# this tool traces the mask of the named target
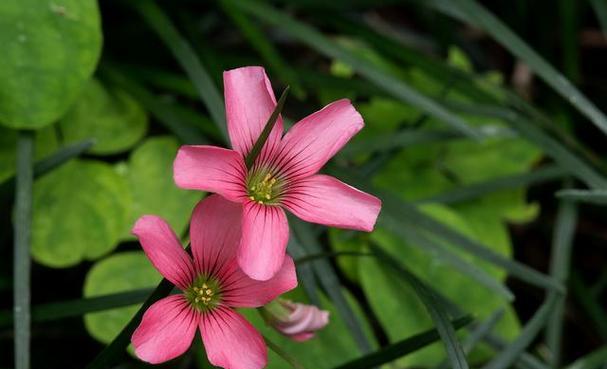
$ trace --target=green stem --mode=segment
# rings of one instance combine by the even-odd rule
[[[16,158],[17,156],[16,169],[17,167],[15,201],[14,226],[14,304],[15,338],[14,342],[15,356],[15,369],[30,369],[30,276],[31,264],[30,255],[31,233],[32,203],[33,173],[33,147],[34,135],[32,131],[20,131],[18,136]]]
[[[265,336],[264,335],[264,339],[268,347],[278,355],[282,358],[294,368],[297,369],[305,369],[304,366],[295,359],[280,347]]]

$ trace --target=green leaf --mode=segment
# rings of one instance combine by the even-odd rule
[[[371,344],[364,332],[363,325],[360,320],[355,314],[350,304],[346,299],[342,291],[342,287],[335,271],[331,264],[326,259],[321,259],[314,262],[313,266],[320,283],[326,291],[331,300],[335,305],[341,317],[344,319],[349,330],[361,352],[365,353],[371,351]],[[297,238],[297,243],[304,245],[310,251],[317,253],[321,252],[322,248],[314,236],[310,227],[305,223],[299,220],[291,222],[291,226],[296,234],[292,236]]]
[[[604,35],[607,36],[607,5],[604,1],[600,0],[589,0],[596,14],[596,16],[599,21],[602,30]]]
[[[483,319],[505,304],[504,298],[487,288],[469,288],[476,282],[438,256],[438,252],[430,250],[419,244],[413,244],[414,239],[407,242],[380,227],[371,234],[371,240],[382,249],[394,256],[394,260],[410,270],[427,284],[462,308],[463,310]],[[386,269],[381,260],[372,258],[357,258],[362,287],[372,308],[392,342],[402,339],[413,333],[429,329],[432,324],[422,304],[416,299],[415,294],[408,284],[386,273]],[[485,242],[498,254],[503,255],[511,252],[506,230],[497,219],[489,223],[485,217],[480,220],[468,214],[459,214],[443,206],[433,205],[423,207],[425,215],[437,219],[471,238]],[[429,365],[438,364],[444,357],[444,350],[438,345],[433,345],[398,361],[403,366]],[[448,244],[449,250],[467,262],[481,269],[499,281],[505,279],[505,273],[475,256],[461,251]],[[518,331],[518,324],[512,309],[508,309],[507,313],[498,326],[496,330],[506,337],[514,337]],[[489,356],[486,349],[474,350],[469,358],[470,362],[479,362]],[[387,216],[384,209],[380,222]]]
[[[13,224],[14,232],[14,254],[13,271],[14,279],[13,283],[14,293],[13,309],[14,313],[14,360],[16,369],[30,369],[30,332],[31,326],[30,305],[31,295],[30,297],[31,264],[30,253],[32,233],[32,207],[33,167],[34,133],[30,131],[20,131],[17,138],[16,157],[17,174],[16,179],[15,208]]]
[[[452,369],[467,369],[469,366],[465,355],[449,319],[449,315],[446,307],[443,302],[434,292],[434,291],[412,273],[395,260],[393,256],[387,253],[380,248],[372,247],[374,253],[378,254],[382,261],[391,268],[396,275],[407,282],[421,301],[432,319],[441,338],[451,365]]]
[[[343,317],[333,303],[322,294],[320,307],[330,313],[330,322],[326,327],[316,332],[315,337],[305,342],[296,342],[284,336],[266,324],[257,312],[251,309],[245,309],[239,310],[260,332],[264,336],[269,338],[307,369],[329,369],[359,357],[356,347],[356,343],[351,334]],[[269,352],[269,361],[267,369],[281,369],[286,368],[283,359],[273,352]],[[346,290],[341,290],[346,300],[352,307],[355,315],[359,318],[363,317],[364,313],[356,301]],[[288,299],[297,302],[306,303],[305,292],[299,287],[283,296]],[[370,337],[370,328],[366,324],[363,330]]]
[[[144,288],[151,288],[157,285],[161,278],[143,252],[124,252],[115,254],[98,262],[89,270],[84,284],[83,293],[87,298]],[[89,333],[98,340],[104,343],[109,343],[129,321],[139,308],[141,302],[132,306],[109,310],[102,312],[87,314],[84,318],[85,325]]]
[[[541,78],[567,101],[595,124],[598,128],[607,134],[607,117],[590,101],[567,79],[530,47],[498,18],[474,0],[458,0],[451,3],[449,7],[455,7],[458,11],[460,19],[486,31],[513,54],[525,62]],[[440,9],[436,4],[443,2],[443,0],[435,0],[427,3]],[[453,16],[455,14],[447,14]]]
[[[173,162],[179,147],[177,140],[169,136],[161,136],[147,139],[131,153],[127,164],[117,167],[127,180],[133,200],[132,207],[123,237],[131,237],[126,233],[139,217],[146,214],[155,214],[164,218],[178,235],[181,235],[186,228],[192,211],[197,201],[201,199],[201,193],[197,191],[190,191],[181,189],[176,186],[171,175]]]
[[[61,120],[59,125],[64,139],[68,142],[79,141],[86,138],[94,138],[96,142],[89,152],[100,155],[118,153],[128,149],[137,143],[145,135],[147,128],[147,115],[140,105],[126,92],[113,88],[107,88],[96,79],[92,79],[86,84],[82,93],[76,102]]]
[[[478,138],[478,133],[470,128],[468,124],[436,101],[422,94],[403,81],[377,68],[367,60],[361,58],[340,45],[330,40],[313,28],[294,19],[290,16],[262,3],[255,1],[229,0],[247,12],[267,22],[276,26],[320,52],[330,57],[343,61],[367,79],[385,90],[392,95],[419,108],[427,113],[448,124],[466,136]]]
[[[53,267],[65,267],[77,264],[83,260],[93,260],[111,251],[118,243],[120,236],[127,230],[132,201],[126,180],[121,177],[112,166],[102,162],[79,160],[74,160],[41,178],[34,184],[34,207],[32,255],[37,262]]]
[[[77,97],[84,83],[92,74],[100,54],[102,37],[99,12],[96,0],[58,0],[51,2],[41,2],[37,0],[2,0],[0,4],[0,44],[3,50],[0,60],[0,123],[13,128],[39,128],[57,121],[67,110]]]
[[[384,347],[377,351],[339,366],[335,369],[365,369],[384,364],[416,351],[439,340],[440,338],[438,331],[434,328],[407,338],[396,343]],[[471,317],[467,316],[452,321],[453,328],[456,330],[466,326],[473,320]]]

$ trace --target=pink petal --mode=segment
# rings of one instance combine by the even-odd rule
[[[251,278],[264,281],[273,277],[282,267],[289,235],[288,222],[283,209],[277,206],[264,205],[249,201],[244,204],[241,242],[238,254],[238,263],[243,271]]]
[[[314,337],[315,335],[315,333],[311,332],[303,332],[301,333],[289,336],[292,340],[299,342],[303,342],[308,340]]]
[[[228,265],[236,262],[236,254],[240,243],[241,231],[242,205],[229,201],[218,195],[211,195],[198,203],[193,212],[190,227],[190,237],[194,259],[198,272],[205,273],[213,272],[219,274]]]
[[[381,201],[375,197],[350,186],[332,177],[324,175],[314,175],[297,182],[289,193],[282,199],[282,204],[298,217],[309,222],[342,228],[361,230],[371,232],[373,229],[381,207]]]
[[[182,290],[186,289],[192,281],[194,277],[194,267],[191,259],[181,245],[177,237],[165,220],[157,216],[145,215],[138,219],[132,230],[132,232],[139,240],[145,253],[157,270],[167,279]]]
[[[241,154],[232,150],[211,146],[197,146],[187,145],[181,147],[178,152],[173,167],[174,180],[178,187],[213,192],[217,193],[232,201],[240,201],[246,197],[245,184],[246,168]]]
[[[268,77],[262,67],[244,67],[227,71],[223,73],[227,124],[229,134],[233,149],[246,156],[256,141],[276,106],[276,100]],[[264,147],[264,151],[276,149],[282,133],[282,118],[279,117]]]
[[[281,152],[284,156],[281,163],[287,173],[294,177],[301,178],[318,172],[328,160],[332,158],[357,132],[361,130],[364,124],[361,116],[347,99],[342,99],[328,105],[324,108],[296,123],[286,134],[282,142]]]
[[[223,308],[212,313],[203,315],[201,320],[200,327],[203,341],[210,363],[216,366],[228,369],[259,369],[264,367],[267,363],[267,349],[264,340],[257,330],[239,314],[227,308]]]
[[[263,306],[282,294],[293,289],[297,286],[297,279],[294,262],[291,257],[287,255],[280,270],[270,279],[266,281],[260,281],[249,278],[239,269],[234,272],[230,277],[225,280],[222,292],[222,297],[226,304],[233,307],[251,307],[253,308]]]
[[[199,320],[198,315],[189,306],[182,295],[172,295],[156,302],[146,311],[140,324],[133,334],[131,340],[135,349],[135,353],[140,359],[153,364],[162,363],[177,357],[182,354],[189,348],[194,337]]]

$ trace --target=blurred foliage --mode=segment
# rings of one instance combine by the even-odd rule
[[[444,1],[271,1],[222,0],[211,3],[185,2],[65,0],[0,0],[0,164],[0,182],[8,195],[15,172],[17,129],[35,129],[35,161],[47,160],[67,146],[93,138],[95,144],[78,158],[55,156],[57,168],[36,178],[33,191],[32,258],[47,275],[69,276],[70,292],[81,291],[85,299],[156,286],[160,278],[129,232],[138,217],[153,213],[165,218],[178,235],[187,241],[188,220],[194,206],[205,194],[177,189],[172,179],[172,162],[181,143],[226,145],[220,72],[243,65],[265,65],[275,92],[290,84],[292,92],[283,113],[287,126],[338,98],[349,97],[366,122],[365,127],[335,158],[326,169],[362,178],[364,185],[409,204],[486,251],[483,255],[459,247],[455,239],[416,228],[416,219],[397,219],[394,213],[384,212],[372,234],[309,226],[291,232],[290,251],[295,259],[318,258],[298,265],[300,287],[286,296],[300,302],[314,303],[331,312],[331,324],[306,343],[295,343],[268,327],[254,309],[241,311],[268,338],[307,368],[332,368],[367,354],[365,344],[375,351],[437,326],[416,286],[371,254],[375,248],[394,256],[394,261],[425,283],[451,318],[472,313],[476,322],[458,335],[471,366],[536,368],[558,367],[565,301],[554,286],[567,283],[576,215],[559,222],[572,226],[568,230],[554,229],[552,241],[513,243],[511,228],[531,223],[542,232],[552,224],[555,186],[564,187],[559,200],[605,204],[604,136],[598,130],[607,127],[604,115],[565,76],[576,82],[584,81],[577,35],[586,8],[567,0],[558,2],[557,16],[562,25],[562,75],[542,58],[551,50],[534,50],[477,2],[470,0]],[[142,304],[86,313],[83,325],[90,336],[104,344],[110,344]],[[607,278],[605,272],[591,289],[574,275],[574,295],[590,321],[587,330],[605,339],[604,307],[600,304]],[[444,368],[450,347],[443,333],[443,340],[386,364],[384,368]],[[533,281],[548,280],[547,301],[537,310],[538,292],[522,289],[513,280]],[[530,244],[543,260],[530,268],[512,256]],[[534,198],[548,204],[547,210],[528,198],[529,185],[550,181]],[[595,369],[604,352],[599,350],[573,367]],[[532,177],[549,163],[563,172],[547,177]],[[529,3],[516,0],[507,14],[526,14]],[[271,351],[269,368],[285,368],[283,358]],[[522,64],[530,79],[521,86],[513,77]],[[0,278],[0,292],[9,290],[8,261]],[[591,3],[604,26],[606,8],[598,0]],[[538,327],[551,320],[546,340],[537,339]],[[548,276],[534,269],[542,267],[560,257]],[[594,191],[569,190],[572,184],[589,186]],[[54,288],[40,294],[54,301]],[[452,195],[461,190],[470,191],[464,198]],[[51,279],[44,286],[60,285],[64,282]],[[566,187],[553,182],[567,176]],[[11,216],[7,199],[4,216]],[[533,82],[535,74],[547,85]],[[494,324],[479,331],[487,320]]]

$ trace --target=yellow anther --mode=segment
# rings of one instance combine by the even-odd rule
[[[197,304],[200,300],[200,298],[198,297],[197,298],[196,296],[195,301]]]
[[[207,295],[211,296],[213,295],[213,291],[210,289],[208,289],[205,291]]]
[[[258,204],[263,204],[263,201],[262,200],[258,200]]]
[[[273,185],[276,181],[275,177],[274,179],[273,177],[270,182],[271,185]]]
[[[208,287],[206,283],[203,283],[202,287],[203,289],[207,289]]]
[[[265,197],[268,201],[271,197],[270,194],[266,194]]]
[[[249,199],[253,201],[256,199],[252,196],[249,196]]]

